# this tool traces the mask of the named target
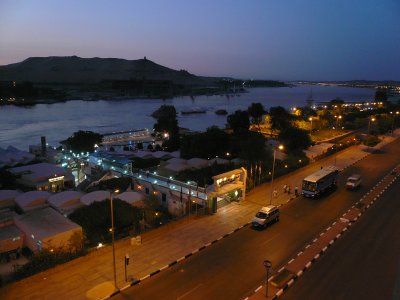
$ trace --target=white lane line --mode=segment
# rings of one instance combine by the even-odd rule
[[[199,284],[192,289],[187,292],[179,297],[178,296],[177,300],[182,299],[187,296],[191,293],[197,289],[204,284],[201,283]]]

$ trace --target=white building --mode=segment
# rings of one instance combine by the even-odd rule
[[[48,190],[54,192],[60,191],[65,187],[74,187],[74,177],[70,171],[56,165],[51,164],[47,163],[40,163],[38,164],[28,165],[9,169],[10,172],[19,177],[17,180],[17,183],[23,186],[37,190]]]
[[[51,193],[46,191],[31,191],[19,195],[15,197],[15,202],[22,211],[25,212],[36,209],[43,208],[48,206],[47,199],[50,197]]]
[[[14,219],[16,225],[25,235],[24,245],[35,253],[36,253],[44,249],[53,250],[60,248],[68,249],[70,246],[70,238],[75,232],[81,234],[82,234],[82,228],[51,208],[47,208],[31,211],[22,215],[16,216]]]

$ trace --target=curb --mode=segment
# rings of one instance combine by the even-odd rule
[[[100,299],[102,300],[105,299],[109,299],[114,296],[127,289],[138,284],[147,279],[161,272],[190,257],[194,254],[201,251],[236,232],[252,223],[248,222],[241,226],[240,226],[226,234],[198,248],[170,263],[140,278],[135,280],[121,288],[117,290],[111,294]],[[314,262],[324,253],[351,225],[350,221],[349,224],[343,229],[341,233],[337,235],[334,239],[309,262],[306,265],[303,269],[296,274],[294,276],[282,289],[278,291],[272,299],[276,299],[296,281],[311,265]],[[373,190],[383,181],[383,179],[390,175],[397,167],[388,174],[376,185],[365,195],[357,202],[357,204],[361,202],[364,198],[367,195]],[[301,196],[299,195],[297,196],[291,196],[289,200],[277,206],[277,207],[281,207]],[[366,157],[372,153],[368,153],[367,155],[340,170],[341,171],[353,165]],[[374,200],[371,204],[383,193],[382,191]],[[253,294],[257,292],[263,285],[257,288]],[[319,235],[322,236],[330,227],[323,232]],[[393,183],[397,176],[391,181],[389,185]],[[291,262],[292,260],[280,269],[281,270]],[[303,251],[302,251],[297,254],[297,256],[301,255]],[[310,245],[310,244],[305,247],[306,250]],[[314,242],[318,239],[314,239],[313,243]],[[357,217],[353,222],[359,218]],[[385,191],[387,187],[383,190]],[[336,222],[332,223],[335,224]]]
[[[323,236],[327,232],[338,222],[346,222],[347,226],[342,229],[326,246],[309,261],[305,265],[302,270],[298,271],[297,274],[294,274],[293,278],[280,289],[276,293],[271,299],[275,300],[282,296],[287,289],[298,279],[303,275],[305,271],[311,268],[312,264],[316,262],[349,228],[353,225],[368,208],[372,206],[385,191],[397,180],[400,175],[400,173],[395,175],[396,169],[400,168],[400,164],[399,164],[389,172],[364,195],[349,209],[345,212],[334,222],[328,227],[324,230],[310,243],[301,251],[294,256],[297,257],[302,255],[304,251],[317,241],[319,237]],[[370,200],[370,204],[366,205],[364,209],[360,209],[360,213],[351,220],[344,218],[345,215],[358,204],[359,204],[386,179],[390,176],[394,176],[382,189],[377,196]],[[285,269],[295,258],[291,258],[283,267],[281,267],[278,273]],[[244,299],[247,300],[261,289],[264,285],[261,285],[249,296]],[[273,277],[268,279],[271,281]]]
[[[252,223],[248,222],[241,226],[240,226],[226,234],[198,248],[170,263],[164,266],[159,269],[152,272],[144,276],[139,279],[136,279],[129,284],[128,284],[109,295],[102,298],[101,299],[101,300],[108,299],[131,287],[136,285],[149,278],[161,272],[192,256],[194,254],[201,251],[223,239],[229,236]]]

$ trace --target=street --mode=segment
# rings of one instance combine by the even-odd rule
[[[399,203],[400,183],[398,178],[397,180],[349,231],[333,245],[331,249],[308,271],[281,297],[286,300],[295,299],[355,299],[400,299],[400,207]]]
[[[298,198],[281,208],[281,221],[262,231],[257,231],[247,227],[231,236],[184,261],[143,282],[139,285],[124,291],[115,298],[121,299],[193,299],[242,299],[249,295],[264,279],[265,271],[262,262],[267,259],[273,262],[272,273],[282,266],[320,232],[342,213],[350,207],[396,164],[400,161],[398,154],[399,142],[395,141],[376,153],[369,156],[343,171],[340,175],[337,190],[319,199]],[[354,173],[362,174],[363,182],[361,189],[354,191],[347,191],[344,187],[346,178]]]

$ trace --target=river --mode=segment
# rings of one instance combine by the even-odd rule
[[[248,93],[226,96],[215,96],[177,97],[169,100],[153,99],[109,100],[90,101],[72,100],[67,102],[51,104],[39,104],[29,107],[14,106],[10,105],[0,106],[0,147],[5,148],[11,145],[22,150],[28,150],[28,145],[39,144],[41,136],[46,136],[47,142],[53,146],[58,146],[59,141],[67,138],[79,130],[88,130],[100,133],[153,127],[155,121],[150,114],[164,104],[174,105],[178,112],[178,126],[201,131],[213,125],[225,128],[226,116],[216,115],[215,110],[224,109],[230,114],[239,109],[243,110],[248,108],[253,102],[261,102],[266,109],[278,105],[288,108],[306,105],[306,99],[310,96],[311,90],[314,102],[326,102],[338,97],[348,102],[365,101],[371,101],[375,93],[375,89],[308,85],[299,85],[294,87],[276,88],[258,88],[248,89]],[[201,107],[208,111],[203,114],[197,114],[181,115],[180,112],[192,107]]]

